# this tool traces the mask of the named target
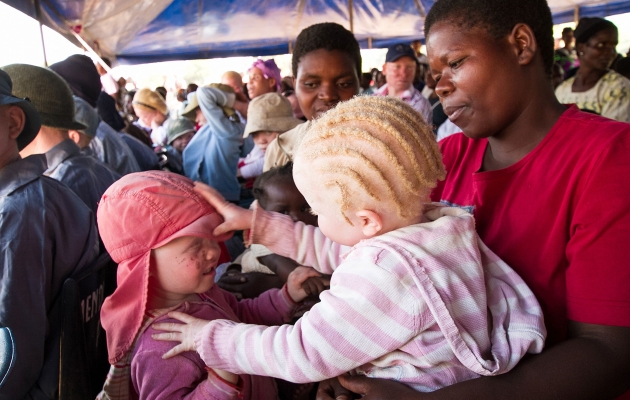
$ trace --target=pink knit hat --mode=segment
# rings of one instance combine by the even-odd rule
[[[142,322],[146,309],[150,259],[151,250],[160,247],[177,238],[185,236],[196,236],[218,241],[225,241],[230,236],[214,237],[212,232],[223,220],[210,204],[193,191],[194,185],[190,179],[176,174],[158,171],[128,174],[113,184],[102,196],[97,213],[99,232],[107,250],[114,261],[118,263],[117,288],[114,293],[105,300],[101,312],[101,322],[107,333],[108,350],[110,363],[115,363],[129,351]]]

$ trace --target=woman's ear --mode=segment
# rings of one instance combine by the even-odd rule
[[[529,25],[520,23],[520,24],[515,25],[510,36],[510,41],[515,47],[517,54],[519,64],[524,65],[531,63],[536,53],[538,47],[535,35],[533,31]]]
[[[575,47],[576,53],[577,51],[578,56],[582,56],[584,53],[585,43],[576,43]]]
[[[366,237],[370,238],[375,236],[379,234],[383,227],[382,217],[377,213],[373,211],[369,210],[360,210],[355,213],[356,217],[360,220],[360,225],[363,233]]]

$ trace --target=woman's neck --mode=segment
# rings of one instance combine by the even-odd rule
[[[534,91],[528,95],[529,100],[524,105],[519,115],[502,131],[488,138],[488,143],[482,164],[481,171],[489,171],[501,169],[508,167],[519,161],[533,150],[546,136],[566,109],[566,107],[559,103],[554,93],[550,82],[546,81],[532,86]]]
[[[581,65],[577,71],[573,85],[573,91],[584,91],[589,89],[595,86],[600,79],[609,71],[607,70],[596,69]]]

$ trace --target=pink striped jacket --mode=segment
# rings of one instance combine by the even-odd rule
[[[350,249],[330,241],[316,228],[299,222],[293,223],[289,217],[256,208],[251,236],[253,242],[263,244],[275,252],[326,273],[332,272],[331,288],[321,294],[321,300],[293,326],[288,325],[272,327],[241,324],[224,320],[211,321],[196,338],[197,350],[207,365],[233,372],[272,376],[295,382],[313,382],[336,376],[347,371],[404,382],[419,391],[432,391],[464,380],[508,372],[527,352],[537,353],[542,350],[546,334],[541,309],[533,294],[520,277],[481,242],[475,231],[473,216],[460,209],[427,205],[425,222],[393,231],[359,243]]]

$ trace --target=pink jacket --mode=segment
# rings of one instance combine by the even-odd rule
[[[275,252],[325,272],[333,271],[330,290],[323,292],[319,302],[293,326],[270,327],[247,325],[221,320],[208,324],[196,339],[198,351],[206,364],[233,372],[272,376],[295,382],[313,382],[336,376],[347,371],[404,382],[420,391],[429,391],[483,375],[495,375],[509,371],[527,352],[537,353],[542,350],[546,333],[541,310],[533,294],[519,276],[484,245],[475,233],[473,216],[457,208],[427,206],[426,222],[397,230],[359,243],[341,257],[344,248],[325,238],[317,228],[292,222],[290,218],[256,208],[251,241],[265,245]]]

